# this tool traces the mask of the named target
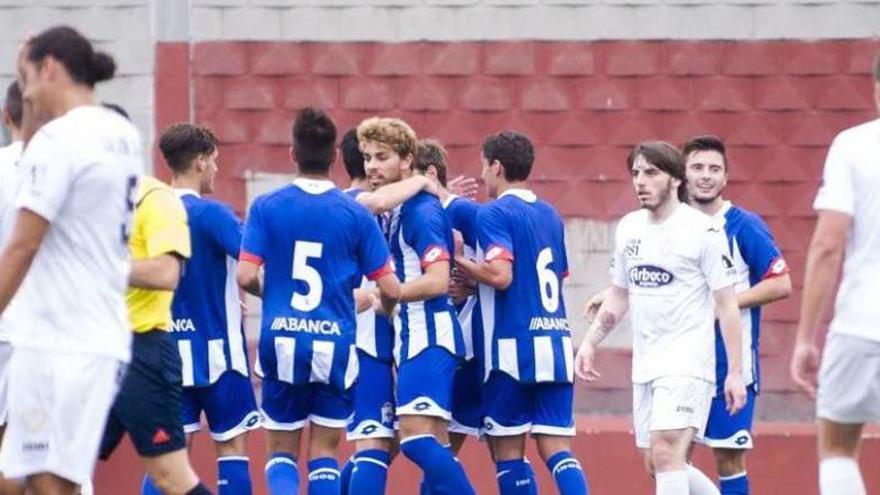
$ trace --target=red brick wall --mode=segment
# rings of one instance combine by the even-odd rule
[[[551,199],[564,215],[609,220],[635,207],[623,160],[630,147],[639,140],[662,139],[678,143],[697,133],[713,132],[725,138],[730,146],[731,182],[726,195],[765,217],[791,265],[795,288],[792,299],[768,307],[763,342],[766,390],[790,390],[786,365],[799,301],[805,250],[814,220],[811,205],[828,145],[837,131],[875,116],[871,95],[870,63],[877,43],[863,41],[783,42],[614,42],[298,43],[212,42],[193,45],[161,44],[157,51],[157,127],[188,117],[191,101],[196,122],[213,126],[223,141],[220,163],[219,196],[243,212],[245,205],[244,171],[289,172],[289,128],[295,111],[309,104],[327,108],[344,128],[374,114],[397,115],[409,121],[421,136],[436,136],[449,147],[453,172],[478,175],[478,145],[485,134],[506,127],[527,131],[537,143],[537,161],[532,183],[539,194]],[[613,360],[625,377],[626,358]],[[192,48],[191,62],[184,56]]]

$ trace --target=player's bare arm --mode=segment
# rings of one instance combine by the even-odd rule
[[[788,298],[791,294],[792,286],[790,275],[786,273],[765,279],[745,291],[736,294],[737,305],[741,309],[748,309],[754,307],[762,306],[776,301]]]
[[[403,287],[394,273],[389,273],[376,280],[379,296],[379,301],[381,304],[381,311],[385,314],[389,315],[393,314],[398,303],[401,299]]]
[[[727,357],[728,369],[724,387],[728,412],[733,415],[744,407],[746,402],[746,392],[742,375],[742,330],[740,320],[740,316],[733,285],[713,291],[713,298]]]
[[[178,255],[171,253],[166,253],[150,258],[138,260],[133,260],[129,280],[129,286],[137,288],[152,290],[175,290],[179,281],[181,272],[181,260]]]
[[[426,176],[416,175],[415,176],[390,184],[381,187],[373,192],[364,192],[358,195],[356,200],[374,214],[380,214],[391,210],[422,191],[425,190],[433,194],[437,195],[438,193],[436,184]]]
[[[0,275],[0,315],[4,311],[22,283],[36,255],[50,225],[44,218],[26,209],[20,209],[9,242],[0,255],[0,266],[4,267]]]
[[[628,289],[612,286],[603,291],[604,299],[597,312],[597,316],[593,321],[577,352],[575,359],[575,371],[578,377],[587,382],[591,382],[597,380],[601,375],[594,367],[595,350],[599,345],[616,327],[628,310]]]
[[[246,292],[257,297],[262,297],[263,289],[263,280],[260,266],[252,262],[245,260],[241,260],[238,265],[236,273],[236,279],[240,287]]]
[[[808,251],[796,341],[790,366],[791,377],[796,384],[811,395],[815,397],[819,362],[819,351],[815,341],[815,336],[825,309],[834,292],[844,257],[848,235],[852,222],[852,217],[844,213],[822,209],[819,214],[816,227]]]
[[[450,275],[449,261],[443,260],[432,263],[425,268],[422,276],[410,282],[405,283],[400,286],[400,302],[413,302],[431,299],[446,294],[448,291]]]
[[[509,287],[512,281],[513,275],[513,269],[512,264],[509,260],[499,259],[494,260],[489,263],[479,262],[469,259],[463,255],[456,254],[455,261],[457,267],[468,277],[476,282],[490,286],[496,289],[503,290]]]
[[[587,321],[591,323],[595,321],[600,308],[612,289],[612,287],[608,287],[592,295],[586,302],[582,316],[587,319]]]

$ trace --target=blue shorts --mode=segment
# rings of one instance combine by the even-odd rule
[[[182,398],[182,410],[181,417],[186,433],[198,432],[201,428],[201,414],[204,410],[212,439],[219,442],[227,441],[259,426],[261,422],[250,378],[232,370],[228,370],[222,374],[215,383],[205,387],[184,387]]]
[[[281,431],[294,431],[304,428],[308,422],[331,428],[344,428],[348,423],[352,409],[352,390],[341,391],[327,384],[315,383],[293,385],[271,378],[263,379],[262,396],[263,427],[268,430]]]
[[[747,391],[747,402],[744,408],[731,417],[726,409],[726,402],[723,394],[713,398],[706,429],[704,436],[704,443],[712,448],[741,449],[753,449],[753,440],[751,432],[754,416],[755,399],[757,395],[753,386],[748,386]]]
[[[460,359],[450,353],[444,348],[435,346],[427,348],[413,358],[400,365],[398,372],[397,397],[397,416],[411,415],[439,417],[447,421],[451,420],[453,382]]]
[[[472,359],[463,364],[455,373],[452,402],[452,418],[449,428],[450,432],[479,436],[483,423],[484,416],[482,394],[483,376],[481,364],[478,359]]]
[[[528,433],[561,436],[575,436],[575,430],[573,412],[573,401],[574,389],[572,383],[555,383],[551,382],[531,383],[521,383],[505,373],[498,371],[493,371],[484,387],[483,397],[486,416],[483,423],[483,433],[490,436],[513,436]]]
[[[393,366],[391,362],[380,360],[368,354],[358,350],[359,369],[358,380],[353,387],[353,415],[348,425],[347,439],[350,441],[374,438],[391,438],[395,437],[394,426],[395,419]]]

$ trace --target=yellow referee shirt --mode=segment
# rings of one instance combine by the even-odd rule
[[[129,244],[132,260],[149,259],[163,254],[172,253],[188,259],[191,255],[191,245],[186,212],[182,203],[170,186],[150,176],[141,176],[139,184],[132,228]],[[152,290],[137,288],[128,288],[127,301],[130,323],[135,333],[142,333],[155,329],[170,330],[171,320],[171,308],[174,292],[163,290]]]

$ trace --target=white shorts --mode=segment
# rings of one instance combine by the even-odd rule
[[[818,381],[817,402],[817,417],[845,424],[858,424],[880,421],[880,342],[835,333],[828,336],[822,357]]]
[[[637,448],[650,448],[650,432],[691,428],[696,430],[697,438],[703,437],[715,389],[715,383],[693,377],[683,376],[660,377],[650,383],[633,383],[633,418]]]
[[[0,342],[0,426],[6,425],[8,413],[8,384],[7,386],[9,366],[13,348],[9,342]]]
[[[109,357],[74,354],[65,354],[17,348],[11,359],[9,373],[9,419],[0,455],[0,469],[7,478],[18,479],[41,473],[50,473],[77,484],[87,483],[91,478],[109,412],[118,390],[121,376],[121,362]]]

